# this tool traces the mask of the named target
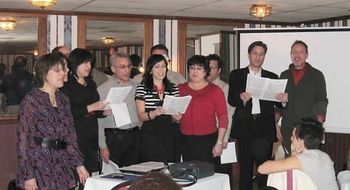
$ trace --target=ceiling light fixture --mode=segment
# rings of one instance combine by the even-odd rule
[[[14,30],[16,26],[16,21],[13,19],[3,19],[1,20],[0,21],[0,27],[2,30],[9,31]]]
[[[103,36],[102,41],[105,45],[109,45],[114,43],[115,41],[113,37],[104,37]]]
[[[56,0],[29,0],[29,4],[30,3],[35,6],[42,8],[40,9],[45,9],[46,7],[51,6],[55,4],[56,4]]]
[[[270,15],[271,15],[272,11],[272,6],[267,4],[253,4],[252,6],[251,4],[250,11],[250,15],[257,17],[261,20],[261,19]]]

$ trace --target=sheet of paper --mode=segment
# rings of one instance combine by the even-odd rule
[[[110,104],[114,118],[115,124],[118,127],[131,123],[131,119],[129,113],[126,103],[120,103],[118,104]]]
[[[247,92],[251,93],[252,97],[262,100],[275,101],[279,101],[274,97],[279,93],[284,92],[287,84],[287,79],[271,79],[263,77],[251,76],[253,75],[248,74],[247,79],[246,88],[246,92]]]
[[[149,161],[151,162],[146,162],[138,164],[128,166],[120,168],[119,169],[124,172],[124,171],[137,172],[149,172],[151,171],[163,169],[165,166],[163,162],[157,162]]]
[[[221,164],[223,164],[237,162],[236,152],[235,143],[236,142],[229,142],[226,149],[223,149],[223,151],[221,157]]]
[[[120,173],[119,168],[119,166],[110,160],[109,159],[109,163],[108,164],[103,161],[102,162],[102,168],[101,172],[104,174],[119,173]]]
[[[104,102],[106,102],[110,104],[118,104],[123,102],[125,98],[129,93],[132,88],[132,86],[129,86],[125,87],[116,87],[110,88],[109,92],[108,93]]]
[[[188,95],[188,96],[179,97],[169,96],[166,95],[164,100],[163,107],[166,111],[165,115],[166,114],[170,114],[183,113],[181,114],[185,113],[186,110],[191,100],[192,96]]]

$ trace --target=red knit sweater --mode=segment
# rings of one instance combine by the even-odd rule
[[[226,106],[226,100],[223,91],[217,86],[211,83],[199,90],[194,90],[189,87],[187,82],[179,85],[180,96],[192,95],[192,99],[185,113],[184,113],[180,122],[181,130],[182,134],[187,135],[205,135],[213,133],[217,130],[216,125],[216,115],[218,119],[218,128],[227,128],[228,122],[228,118]]]

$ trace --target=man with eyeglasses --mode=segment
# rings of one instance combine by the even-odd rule
[[[206,61],[208,62],[210,69],[210,73],[207,79],[207,80],[220,87],[224,93],[226,101],[227,110],[228,116],[228,125],[226,133],[224,139],[223,143],[223,147],[226,148],[227,146],[230,135],[232,122],[232,116],[234,112],[235,108],[229,105],[227,101],[229,88],[229,85],[225,82],[220,79],[220,75],[223,64],[221,57],[216,54],[210,54],[206,57]],[[227,173],[230,177],[231,188],[232,186],[232,164],[221,164],[220,169],[223,173]]]
[[[111,160],[120,167],[138,163],[139,159],[138,141],[139,121],[137,115],[134,98],[136,83],[128,77],[130,77],[132,65],[128,54],[121,52],[117,52],[112,54],[109,60],[109,65],[113,74],[105,83],[98,87],[98,91],[100,95],[101,100],[105,99],[110,88],[131,86],[133,87],[124,101],[127,105],[131,120],[131,123],[123,126],[116,127],[111,110],[107,110],[103,113],[108,116],[98,120],[99,128],[99,140],[100,154],[103,161],[107,163]]]
[[[169,57],[169,51],[167,47],[165,45],[161,44],[156,44],[158,45],[154,45],[151,49],[151,53],[152,55],[154,54],[163,55],[169,63],[171,61]],[[180,74],[176,72],[171,70],[171,68],[168,68],[167,76],[170,81],[171,82],[177,85],[181,84],[186,82],[186,79]],[[140,83],[142,79],[143,73],[140,73],[133,78],[136,82]]]
[[[239,190],[252,190],[253,172],[254,163],[258,166],[271,158],[273,144],[277,139],[276,135],[274,111],[275,111],[275,105],[282,106],[278,103],[271,101],[260,100],[252,97],[250,93],[246,92],[247,74],[262,77],[277,79],[278,75],[263,69],[262,67],[267,50],[266,44],[261,41],[254,41],[248,48],[248,52],[249,66],[241,69],[234,70],[230,73],[228,102],[232,106],[236,107],[232,122],[234,123],[231,133],[231,137],[236,138],[238,147],[238,160],[240,167],[240,173]],[[267,180],[267,175],[258,175],[257,176],[258,185],[259,189],[263,188],[266,184]]]

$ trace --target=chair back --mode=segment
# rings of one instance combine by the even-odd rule
[[[303,172],[299,170],[290,170],[290,172],[284,171],[286,172],[281,172],[270,174],[269,173],[267,184],[267,186],[270,186],[280,190],[306,190],[304,189],[311,190],[316,190],[318,189],[314,182],[312,181],[310,177]]]

